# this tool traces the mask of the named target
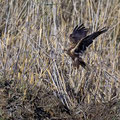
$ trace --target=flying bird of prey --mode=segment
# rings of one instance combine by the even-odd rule
[[[105,27],[89,35],[87,35],[88,31],[89,30],[85,28],[83,24],[82,23],[79,27],[78,24],[74,29],[72,33],[72,35],[71,33],[69,37],[70,43],[70,47],[67,51],[67,54],[71,57],[73,62],[73,66],[79,68],[79,64],[80,65],[84,68],[86,69],[90,69],[88,65],[83,61],[82,56],[84,52],[89,45],[93,43],[93,40],[103,33],[107,31],[107,27],[106,29]]]

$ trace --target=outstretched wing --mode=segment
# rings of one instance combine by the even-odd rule
[[[88,30],[85,28],[83,24],[82,23],[79,27],[78,24],[74,29],[72,33],[71,35],[70,33],[70,37],[68,38],[70,38],[70,42],[73,44],[77,44],[79,41],[85,37],[86,37]]]
[[[92,44],[94,39],[100,35],[108,30],[108,29],[104,27],[105,28],[100,29],[99,31],[95,32],[90,35],[89,35],[81,40],[82,41],[78,41],[80,42],[75,46],[74,51],[75,54],[83,53],[90,44]],[[72,51],[73,51],[73,50],[72,49]]]

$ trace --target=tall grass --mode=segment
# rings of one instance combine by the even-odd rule
[[[62,0],[64,1],[56,0],[10,0],[1,0],[0,5],[0,47],[0,76],[8,80],[14,80],[18,85],[24,93],[31,83],[31,88],[35,88],[37,86],[44,86],[44,88],[53,91],[54,95],[59,98],[62,103],[71,109],[75,107],[80,103],[85,104],[96,102],[104,102],[109,101],[112,99],[118,99],[120,94],[120,39],[120,0],[98,0],[100,1],[92,0]],[[72,67],[71,60],[64,51],[64,48],[69,48],[69,35],[77,24],[82,24],[80,23],[84,23],[87,28],[89,28],[89,33],[93,32],[105,26],[109,27],[109,30],[105,34],[98,37],[94,43],[88,49],[84,54],[83,58],[91,67],[91,72],[85,71],[81,66],[78,70]]]

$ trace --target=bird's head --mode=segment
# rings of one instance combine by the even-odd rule
[[[69,38],[71,43],[76,44],[78,42],[78,38],[73,34],[70,34]]]

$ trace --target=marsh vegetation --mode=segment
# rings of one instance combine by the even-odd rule
[[[1,119],[16,120],[81,120],[119,120],[120,116],[120,75],[120,0],[44,0],[0,0],[0,113]],[[78,70],[72,66],[71,59],[64,51],[64,48],[69,48],[69,36],[76,25],[83,23],[89,30],[89,34],[105,26],[109,27],[109,30],[103,35],[97,38],[84,54],[83,58],[85,62],[89,64],[91,71],[86,71],[81,66]]]

